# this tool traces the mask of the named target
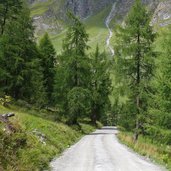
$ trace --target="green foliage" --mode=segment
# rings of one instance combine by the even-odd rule
[[[20,0],[6,0],[4,1],[0,1],[0,14],[1,12],[0,19],[0,35],[1,37],[4,33],[6,29],[6,25],[13,20],[17,19],[18,17],[18,12],[19,14],[21,7],[22,9],[22,1]]]
[[[35,16],[39,15],[39,16],[46,12],[49,8],[52,3],[52,0],[47,1],[34,3],[31,7],[31,16]]]
[[[4,124],[0,123],[0,138],[1,136],[0,143],[0,162],[3,168],[7,170],[9,169],[9,166],[11,166],[15,167],[15,164],[14,164],[17,159],[18,155],[19,155],[19,151],[26,147],[27,143],[26,144],[27,138],[26,133],[24,133],[24,132],[19,124],[13,125],[13,126],[15,129],[15,134],[13,133],[7,133],[5,130]],[[13,169],[15,170],[14,167]]]
[[[55,73],[56,55],[56,53],[54,48],[51,42],[47,33],[45,33],[45,34],[41,40],[40,41],[39,45],[40,57],[41,59],[40,64],[42,69],[43,75],[43,83],[46,95],[47,95],[47,98],[48,104],[52,104],[52,96],[54,89],[53,90],[54,86]]]
[[[88,79],[89,77],[89,60],[86,54],[86,50],[88,49],[87,43],[88,39],[88,36],[83,25],[79,20],[79,19],[75,17],[71,14],[69,14],[71,21],[66,37],[64,40],[63,47],[63,53],[60,58],[59,61],[57,70],[58,72],[56,76],[56,80],[55,91],[54,95],[58,104],[60,103],[63,110],[65,114],[69,114],[70,122],[72,122],[76,123],[77,121],[78,116],[81,116],[82,114],[86,114],[87,106],[89,100],[85,98],[89,97],[89,91],[87,86],[89,81]],[[65,101],[65,103],[61,103],[61,101]]]
[[[160,141],[153,139],[155,140],[151,140],[151,138],[142,136],[141,135],[136,143],[134,143],[133,134],[128,132],[120,132],[118,135],[119,140],[123,143],[130,147],[131,148],[135,151],[141,154],[142,155],[147,157],[161,164],[165,165],[168,170],[170,171],[171,169],[171,161],[170,159],[171,155],[170,151],[171,147],[164,144],[160,144]],[[160,138],[161,140],[161,137]]]
[[[105,54],[106,53],[100,53],[97,46],[96,52],[89,57],[86,53],[86,50],[89,48],[87,44],[88,36],[83,25],[79,20],[79,19],[70,14],[71,21],[71,25],[68,30],[63,46],[63,54],[59,58],[55,83],[55,90],[54,95],[57,103],[61,105],[62,110],[69,118],[69,123],[77,123],[77,119],[86,116],[90,116],[93,124],[96,124],[96,121],[102,119],[102,118],[110,108],[109,96],[111,88],[111,83],[109,69],[109,63]],[[103,117],[104,121],[107,118]]]
[[[8,106],[12,100],[13,99],[9,96],[5,95],[4,97],[0,97],[0,104],[4,106]]]
[[[127,101],[127,108],[129,112],[133,114],[134,118],[130,124],[136,124],[136,136],[138,136],[139,129],[141,129],[147,108],[147,96],[146,92],[148,92],[149,86],[149,82],[152,76],[152,72],[154,67],[154,55],[152,49],[152,44],[154,40],[155,36],[150,25],[150,16],[145,8],[142,4],[140,0],[136,0],[136,1],[132,8],[127,17],[124,25],[118,29],[116,34],[117,40],[116,39],[117,44],[115,48],[116,56],[116,72],[120,78],[121,81],[120,86],[121,88],[123,86],[126,91],[129,101]]]
[[[69,91],[68,94],[67,98],[68,102],[68,106],[70,115],[70,121],[73,125],[73,123],[77,123],[77,119],[80,117],[85,117],[89,112],[91,104],[91,98],[90,91],[87,89],[86,89],[79,87],[75,87]]]
[[[159,126],[158,127],[156,126],[150,125],[146,127],[146,132],[149,137],[154,141],[157,141],[162,144],[166,144],[170,145],[171,143],[171,130],[167,129],[169,130],[163,129]]]
[[[148,102],[149,104],[149,111],[148,109],[149,114],[149,118],[147,126],[147,131],[153,139],[155,138],[163,142],[161,143],[171,144],[171,130],[170,132],[171,126],[171,122],[170,124],[171,116],[171,108],[170,110],[171,102],[171,95],[170,97],[171,89],[171,80],[170,76],[171,72],[171,57],[170,53],[171,53],[170,47],[171,43],[171,39],[170,28],[166,31],[162,33],[159,38],[160,38],[160,46],[163,48],[160,51],[156,60],[156,70],[155,70],[153,79],[151,82],[151,92],[150,97]],[[162,137],[162,139],[159,138]]]
[[[69,87],[71,88],[79,86],[85,87],[88,75],[89,67],[88,62],[88,58],[85,52],[88,48],[87,44],[88,38],[88,34],[87,34],[83,25],[79,20],[79,19],[75,17],[71,14],[69,14],[69,15],[71,19],[71,24],[69,28],[65,40],[64,38],[63,48],[63,52],[62,57],[63,55],[63,61],[62,61],[66,70],[68,71],[67,79]]]
[[[7,113],[11,111],[11,110],[17,115],[9,120],[11,121],[16,130],[16,132],[11,134],[4,132],[4,124],[0,123],[0,166],[3,166],[2,170],[43,170],[48,169],[49,163],[56,155],[58,155],[75,142],[84,134],[92,132],[95,128],[90,125],[84,124],[79,124],[82,126],[78,129],[68,126],[62,123],[48,120],[42,117],[48,118],[51,113],[46,113],[47,117],[43,116],[44,114],[40,111],[35,111],[27,110],[27,112],[23,112],[24,108],[19,107],[15,106],[10,106],[10,110],[4,107],[0,106],[0,111],[3,113]],[[40,139],[34,132],[35,129],[45,135],[45,143],[41,143]]]
[[[170,48],[171,42],[171,38],[170,29],[165,33],[163,33],[162,38],[161,44],[163,48],[161,49],[163,49],[159,55],[156,62],[156,67],[155,76],[153,80],[152,81],[152,86],[154,94],[152,96],[152,100],[149,102],[151,102],[153,107],[151,113],[152,113],[157,116],[155,121],[153,122],[158,122],[155,124],[162,126],[162,127],[167,129],[171,129],[171,124],[169,121],[171,118],[171,108],[170,110],[171,102],[171,98],[170,94],[171,90],[171,80],[170,76],[171,72],[171,52]]]
[[[88,39],[88,35],[85,30],[84,26],[77,17],[76,17],[71,13],[68,14],[68,15],[71,21],[70,26],[66,35],[66,38],[64,40],[63,49],[66,54],[70,54],[69,53],[82,56],[82,57],[85,56],[85,50],[89,49],[88,48],[87,43]]]
[[[20,13],[15,13],[16,17],[11,19],[10,22],[7,22],[3,34],[0,38],[0,48],[1,46],[0,54],[0,58],[1,76],[0,78],[1,90],[4,94],[9,95],[16,99],[23,99],[28,101],[31,103],[42,103],[42,99],[44,99],[44,96],[42,82],[41,69],[39,63],[39,54],[37,50],[35,41],[34,40],[34,30],[32,24],[32,20],[30,17],[30,12],[28,8],[23,4],[20,9]]]
[[[104,117],[104,116],[110,108],[110,104],[109,95],[111,91],[111,84],[109,68],[109,63],[108,61],[105,53],[100,53],[97,45],[95,53],[91,55],[91,68],[90,85],[90,89],[92,98],[91,109],[91,117],[90,115],[93,124],[94,123],[95,124],[97,120],[99,120],[106,117]]]

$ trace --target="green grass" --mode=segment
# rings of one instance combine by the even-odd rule
[[[88,34],[89,34],[89,38],[88,45],[91,47],[88,52],[96,51],[95,50],[95,49],[98,43],[100,51],[104,51],[104,50],[108,51],[108,49],[106,47],[106,40],[109,33],[108,34],[108,30],[105,25],[105,20],[107,17],[111,8],[110,6],[109,6],[105,8],[100,12],[83,21],[83,23]],[[67,29],[63,29],[65,30],[60,33],[61,34],[55,35],[51,35],[51,39],[54,46],[58,54],[60,54],[62,50],[62,45],[64,37],[65,39]]]
[[[31,6],[31,17],[44,14],[48,9],[48,8],[52,3],[53,1],[52,0],[48,0],[48,1],[36,3]]]
[[[166,166],[169,171],[171,171],[171,146],[163,145],[165,144],[160,144],[156,142],[152,142],[149,138],[141,136],[139,138],[137,142],[135,143],[134,144],[133,138],[133,134],[131,133],[124,132],[120,132],[118,135],[119,140],[123,143],[130,147],[131,148],[135,151],[141,154],[142,155],[150,158],[156,162],[165,166]]]
[[[54,158],[54,156],[58,155],[65,149],[77,141],[83,134],[92,132],[95,128],[87,124],[81,124],[82,129],[75,127],[70,127],[62,123],[58,122],[51,121],[51,119],[48,120],[41,117],[41,113],[37,114],[33,111],[25,111],[16,107],[12,106],[9,108],[7,108],[0,106],[0,113],[15,112],[16,116],[10,119],[12,123],[15,127],[17,131],[12,134],[7,134],[3,131],[4,127],[4,124],[0,123],[0,138],[1,136],[0,143],[0,168],[4,166],[4,170],[9,170],[7,171],[14,170],[40,170],[47,169],[49,164],[50,160]],[[46,144],[41,143],[39,139],[33,132],[35,129],[43,134],[45,134],[46,138],[45,140]],[[43,117],[45,115],[42,113]],[[16,146],[14,145],[19,144]]]
[[[88,44],[91,48],[90,51],[95,50],[97,43],[99,46],[100,51],[109,50],[107,49],[106,48],[106,40],[109,33],[108,30],[105,25],[105,21],[108,15],[110,10],[111,10],[111,6],[109,6],[105,8],[100,12],[93,16],[92,16],[86,20],[85,21],[85,27],[89,36],[89,40]]]
[[[87,32],[89,35],[89,39],[88,44],[91,48],[87,51],[90,52],[95,51],[96,46],[98,43],[100,51],[104,51],[109,52],[109,50],[106,46],[106,40],[109,33],[108,30],[105,25],[105,20],[107,17],[111,9],[111,6],[107,6],[107,7],[90,17],[89,17],[83,21],[84,24]],[[54,11],[58,11],[62,3],[65,3],[61,0],[57,3],[59,4],[54,4],[54,0],[50,0],[45,2],[40,2],[34,3],[31,7],[31,16],[39,16],[44,14],[53,3],[53,7],[56,10]],[[52,42],[58,54],[61,54],[62,50],[63,39],[65,38],[67,29],[65,23],[62,23],[63,27],[63,31],[61,33],[54,35],[52,33],[51,38]],[[47,18],[47,22],[48,24],[48,20]],[[60,22],[62,21],[57,21]]]
[[[57,53],[57,54],[61,54],[62,53],[62,49],[63,41],[66,35],[67,29],[66,29],[59,34],[55,35],[51,35],[51,39],[55,49]]]

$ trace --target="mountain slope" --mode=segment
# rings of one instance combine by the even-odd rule
[[[107,28],[105,24],[106,19],[109,14],[114,3],[116,3],[115,11],[112,12],[111,17],[111,21],[109,24],[112,29],[115,23],[121,23],[124,19],[133,4],[134,0],[75,0],[28,0],[31,10],[31,14],[33,18],[36,29],[36,34],[38,37],[45,32],[49,32],[52,38],[52,40],[58,52],[61,52],[62,43],[69,20],[67,16],[67,11],[72,11],[75,15],[79,16],[82,21],[84,22],[88,33],[89,33],[90,37],[89,45],[94,48],[98,42],[100,47],[106,47],[106,40],[109,33]],[[170,0],[141,0],[149,8],[153,15],[152,20],[152,24],[156,26],[163,26],[167,25],[171,23],[171,4]]]

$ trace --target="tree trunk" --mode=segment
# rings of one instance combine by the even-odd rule
[[[70,125],[79,125],[77,119],[78,118],[73,116],[72,118],[68,120],[67,124]]]
[[[137,66],[137,70],[136,73],[137,71],[136,75],[137,73],[136,84],[137,82],[136,87],[137,90],[136,95],[136,106],[137,110],[136,117],[136,124],[134,136],[134,141],[135,143],[138,139],[139,135],[139,122],[140,106],[140,91],[139,93],[140,89],[139,91],[140,87],[140,80],[141,82],[140,77],[140,65],[141,55],[140,48],[138,48],[136,59],[137,60],[136,62]],[[138,32],[137,40],[137,44],[140,45],[140,35]]]
[[[136,126],[134,136],[134,141],[135,143],[138,139],[139,135],[139,124],[140,126],[139,121],[139,113],[140,113],[139,109],[140,101],[139,96],[137,96],[137,111],[136,122]]]
[[[6,8],[5,9],[3,21],[1,27],[1,37],[4,33],[6,22],[8,10],[8,4],[6,4]]]
[[[94,125],[96,125],[97,117],[97,110],[95,106],[92,110],[91,119],[91,123]]]

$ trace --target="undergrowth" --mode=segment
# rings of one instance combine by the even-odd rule
[[[5,124],[0,121],[0,170],[9,171],[37,171],[41,170],[48,169],[49,163],[54,157],[58,155],[71,145],[80,139],[84,134],[92,132],[95,128],[93,126],[86,124],[81,124],[81,129],[76,128],[68,126],[63,123],[53,121],[51,117],[49,119],[41,117],[41,111],[39,114],[33,113],[37,111],[32,111],[27,109],[26,111],[22,110],[15,106],[11,106],[11,108],[7,108],[0,106],[0,114],[9,112],[13,112],[17,115],[11,118],[10,122],[16,131],[8,133],[10,132],[5,131]],[[42,142],[41,136],[40,138],[38,133],[44,135],[44,139]],[[38,134],[36,134],[34,133],[37,132]]]
[[[124,132],[120,132],[118,135],[118,137],[120,141],[128,146],[138,153],[151,159],[158,163],[166,166],[169,171],[171,171],[171,146],[167,145],[161,144],[158,143],[153,141],[153,142],[147,137],[140,136],[137,142],[135,144],[133,139],[133,135],[132,133]]]

